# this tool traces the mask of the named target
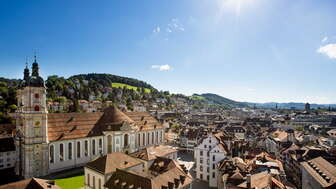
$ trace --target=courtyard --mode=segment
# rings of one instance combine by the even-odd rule
[[[195,164],[193,156],[193,152],[189,152],[182,150],[184,151],[178,151],[178,159],[179,163],[184,164],[189,171],[194,180],[193,179],[192,188],[195,189],[210,189],[210,188],[207,182],[196,179]]]

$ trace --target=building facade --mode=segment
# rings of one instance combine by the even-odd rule
[[[230,156],[230,153],[228,149],[228,144],[225,143],[223,133],[217,133],[215,134],[210,134],[196,147],[195,148],[194,152],[196,167],[196,178],[208,182],[210,187],[217,187],[218,174],[217,173],[217,163]]]
[[[48,113],[46,101],[46,90],[43,78],[39,76],[39,66],[35,59],[32,68],[31,76],[27,67],[24,69],[24,78],[20,88],[17,92],[18,105],[18,109],[16,113],[16,128],[17,132],[15,137],[17,158],[16,163],[16,172],[26,178],[42,176],[55,172],[81,166],[98,156],[114,152],[119,152],[130,153],[149,146],[161,144],[164,142],[164,128],[160,123],[147,112],[123,112],[115,107],[108,108],[103,112],[71,113]]]
[[[16,158],[16,154],[15,147],[13,139],[14,138],[8,137],[4,138],[0,138],[0,170],[11,168],[12,168],[15,166]]]

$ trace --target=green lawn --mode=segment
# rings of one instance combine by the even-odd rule
[[[124,88],[125,87],[129,89],[136,90],[137,90],[137,87],[126,84],[120,83],[112,83],[112,87],[117,88]],[[152,92],[151,91],[150,89],[146,88],[145,87],[145,92],[148,93]]]
[[[196,95],[194,95],[189,97],[193,100],[205,100],[205,97]]]
[[[76,176],[67,178],[59,179],[55,179],[56,185],[57,185],[63,189],[78,189],[84,186],[84,175],[78,175],[80,176]]]

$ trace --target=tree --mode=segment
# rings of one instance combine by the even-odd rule
[[[17,108],[18,107],[14,104],[13,104],[8,107],[10,111],[11,112],[15,112]]]

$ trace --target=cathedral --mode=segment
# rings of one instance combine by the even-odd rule
[[[109,107],[102,112],[82,113],[48,113],[46,98],[46,87],[43,79],[39,74],[39,66],[35,58],[32,67],[32,74],[26,65],[24,72],[24,77],[19,90],[17,92],[18,108],[16,114],[16,131],[15,142],[17,154],[16,170],[18,175],[24,176],[26,178],[44,176],[56,172],[77,167],[81,167],[91,160],[99,156],[114,152],[118,152],[131,153],[147,147],[164,143],[164,128],[156,119],[146,112],[123,112],[115,107]]]

